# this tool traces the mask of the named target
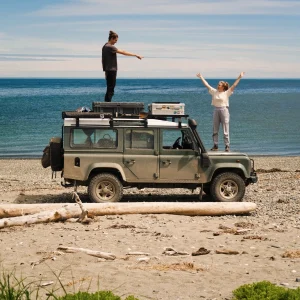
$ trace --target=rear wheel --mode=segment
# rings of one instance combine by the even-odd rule
[[[90,182],[88,188],[88,192],[90,199],[94,202],[101,203],[112,202],[116,202],[120,201],[123,195],[123,187],[119,179],[115,176],[111,174],[107,173],[102,173],[93,177]]]
[[[245,193],[245,183],[243,179],[238,175],[236,173],[226,172],[227,173],[222,173],[215,177],[212,183],[211,188],[211,194],[213,198],[215,201],[224,202],[237,202],[242,201],[243,198]]]

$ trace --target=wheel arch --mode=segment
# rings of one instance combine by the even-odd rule
[[[217,176],[222,173],[226,173],[229,172],[234,173],[240,176],[244,181],[246,180],[246,176],[244,170],[241,168],[224,167],[216,169],[212,175],[211,180],[209,181],[213,181],[213,179]]]
[[[93,177],[98,174],[103,173],[110,173],[116,176],[121,182],[125,182],[126,181],[126,177],[124,172],[120,165],[116,164],[109,164],[105,163],[107,164],[94,164],[89,167],[88,172],[88,181],[90,181],[92,177]]]

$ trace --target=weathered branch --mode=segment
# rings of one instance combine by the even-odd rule
[[[88,212],[84,207],[80,198],[76,191],[73,191],[73,197],[71,198],[75,199],[76,202],[79,206],[82,212],[80,216],[77,221],[78,222],[84,223],[88,223],[92,220],[89,218],[88,217]]]
[[[105,252],[91,250],[89,249],[81,248],[67,247],[61,246],[57,248],[57,250],[61,250],[67,252],[67,253],[82,252],[87,254],[93,256],[106,259],[109,260],[113,260],[117,257],[114,254]]]

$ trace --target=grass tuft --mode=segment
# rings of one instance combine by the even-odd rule
[[[25,279],[21,278],[22,279],[18,279],[15,274],[15,269],[14,271],[8,272],[3,271],[0,275],[0,299],[11,300],[30,300],[32,299],[31,295],[32,291],[30,287],[33,285],[33,282],[27,283],[25,283]]]
[[[263,281],[251,284],[246,284],[241,286],[232,292],[234,296],[233,300],[263,300],[261,299],[270,300],[295,300],[300,299],[300,288],[294,289],[289,289],[275,285],[270,282],[266,281]]]
[[[68,294],[65,286],[60,279],[61,272],[58,274],[54,273],[59,282],[60,288],[52,291],[53,292],[47,292],[46,296],[39,296],[40,288],[36,281],[27,282],[28,278],[23,278],[19,279],[16,275],[16,271],[14,270],[10,272],[3,271],[0,275],[0,300],[38,300],[42,299],[51,300],[121,300],[121,297],[114,294],[110,291],[98,291],[93,293],[89,292],[90,286],[89,284],[88,291],[83,291],[73,292],[72,294]],[[139,300],[131,295],[127,296],[125,300]],[[59,289],[63,291],[65,295],[58,296]]]

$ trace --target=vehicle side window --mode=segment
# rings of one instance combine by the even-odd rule
[[[193,139],[192,138],[187,130],[179,129],[162,129],[162,148],[165,149],[194,149]]]
[[[193,137],[192,139],[190,132],[186,130],[182,131],[182,148],[185,149],[190,149],[194,150],[195,148],[193,141]]]
[[[180,144],[182,134],[180,129],[163,129],[161,130],[162,134],[162,148],[165,149],[177,149],[181,147]],[[177,147],[174,145],[177,144]]]
[[[95,137],[96,143],[94,144],[94,148],[117,148],[117,132],[116,130],[108,129],[96,129],[95,132]]]
[[[72,130],[71,139],[71,147],[90,147],[94,138],[94,130],[92,129],[88,129],[76,128]]]
[[[110,129],[104,129],[82,128],[73,128],[71,135],[71,147],[74,148],[117,148],[117,131]]]
[[[143,129],[129,129],[131,130],[126,130],[125,147],[128,149],[154,149],[154,132],[153,130]]]

